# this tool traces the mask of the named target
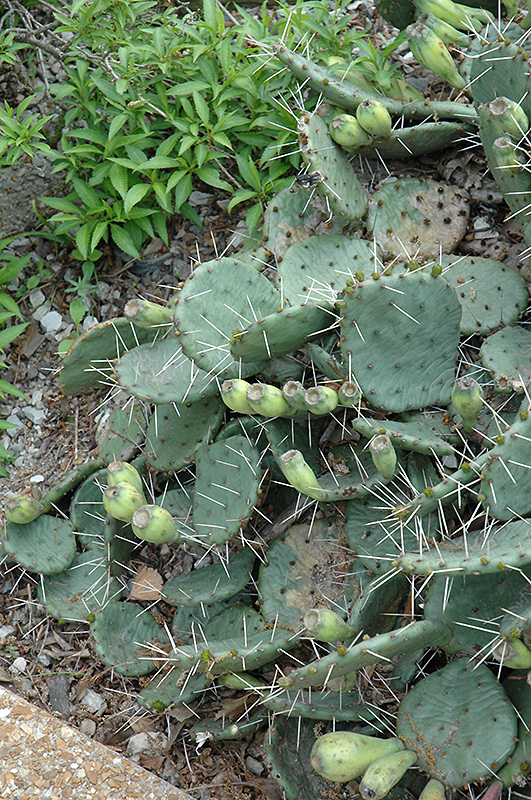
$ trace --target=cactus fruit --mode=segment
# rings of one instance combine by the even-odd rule
[[[326,386],[316,386],[308,389],[304,396],[304,403],[306,408],[312,413],[319,416],[333,412],[336,408],[338,404],[338,396],[334,389]]]
[[[301,493],[318,500],[326,500],[326,493],[319,485],[316,475],[304,459],[302,453],[297,450],[293,449],[287,451],[281,456],[280,461],[282,471],[285,477],[294,488]]]
[[[24,493],[20,493],[10,497],[6,502],[5,507],[5,515],[8,520],[19,525],[26,524],[33,521],[45,511],[45,506],[31,494]]]
[[[444,43],[433,29],[421,23],[417,22],[405,29],[410,47],[417,61],[458,89],[464,89],[468,83],[459,73],[451,55]]]
[[[177,542],[181,538],[175,522],[171,514],[163,508],[155,504],[147,504],[141,506],[134,511],[131,521],[131,526],[134,534],[140,539],[144,541],[160,544],[167,542]]]
[[[313,747],[310,760],[313,769],[320,775],[328,780],[343,783],[350,781],[363,775],[371,764],[381,758],[396,753],[404,753],[404,744],[398,739],[382,739],[353,732],[345,731],[325,734],[317,739]]]
[[[352,627],[345,622],[335,611],[325,607],[311,609],[304,615],[304,623],[310,636],[320,641],[333,643],[343,639],[353,638],[355,632]]]
[[[143,485],[141,476],[137,469],[131,464],[127,462],[116,461],[112,461],[108,464],[107,471],[107,484],[129,484],[135,488],[138,492],[143,493]]]
[[[268,417],[285,416],[290,416],[293,412],[292,408],[283,395],[281,390],[274,386],[260,383],[255,383],[250,386],[246,393],[246,399],[253,412]]]
[[[356,118],[360,126],[371,136],[383,138],[389,138],[392,128],[392,120],[388,111],[380,101],[376,100],[365,100],[361,102],[356,111]]]
[[[221,398],[226,406],[232,410],[242,414],[251,414],[255,413],[253,408],[247,399],[247,392],[251,384],[241,379],[235,378],[226,380],[222,383],[220,392]]]
[[[471,431],[473,430],[484,403],[484,395],[482,387],[473,378],[465,377],[456,381],[452,390],[451,400],[463,423],[463,427],[465,431]]]
[[[171,307],[141,299],[132,299],[124,306],[124,316],[140,328],[151,328],[159,326],[171,326],[173,322],[173,310]]]
[[[383,477],[387,479],[391,479],[395,472],[397,461],[397,454],[390,438],[385,434],[381,434],[372,438],[369,444],[370,453],[374,464]]]
[[[520,105],[512,100],[503,96],[495,99],[488,104],[488,109],[493,120],[497,121],[502,131],[501,135],[505,135],[518,142],[528,133],[530,127],[528,118],[526,113]]]
[[[145,495],[129,483],[124,482],[119,484],[111,484],[107,486],[103,494],[103,504],[106,511],[114,518],[126,522],[130,522],[135,511],[146,503]]]
[[[356,152],[360,147],[370,145],[372,141],[371,135],[361,124],[358,118],[348,114],[344,113],[334,117],[329,124],[329,128],[330,134],[334,142],[350,152]]]
[[[417,762],[417,754],[408,750],[401,751],[382,756],[370,764],[364,774],[359,788],[362,800],[382,800],[399,781],[407,770]]]

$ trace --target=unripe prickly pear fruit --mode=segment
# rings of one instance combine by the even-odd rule
[[[179,541],[180,537],[174,520],[171,514],[165,509],[160,506],[152,504],[145,504],[136,509],[132,517],[131,526],[134,533],[139,539],[150,542],[159,544]]]
[[[338,404],[338,396],[334,389],[324,386],[316,386],[308,389],[304,396],[304,403],[307,409],[312,413],[316,415],[324,415],[333,412]]]
[[[304,402],[305,390],[302,384],[298,381],[290,380],[285,383],[282,388],[282,394],[293,409],[299,411],[305,411],[306,407]]]
[[[134,466],[128,462],[116,461],[109,462],[107,469],[107,484],[119,484],[126,483],[135,487],[139,492],[143,493],[143,489],[142,478]]]
[[[452,390],[451,398],[453,404],[463,423],[464,430],[469,432],[473,430],[476,423],[483,404],[483,391],[480,385],[473,378],[465,377],[456,381]]]
[[[350,150],[355,151],[361,147],[370,145],[372,142],[372,138],[361,126],[355,116],[344,113],[338,115],[332,119],[329,127],[331,138],[339,145]]]
[[[519,142],[529,130],[529,121],[527,115],[520,105],[505,97],[499,97],[488,104],[489,112],[492,118],[498,121],[504,133]]]
[[[246,394],[246,398],[254,413],[269,417],[290,416],[293,414],[293,409],[285,398],[281,390],[274,386],[268,384],[256,383],[250,386]]]
[[[407,770],[417,762],[417,754],[409,750],[403,750],[399,752],[395,752],[379,758],[369,765],[363,776],[359,789],[361,796],[364,800],[382,800],[404,775]]]
[[[158,326],[167,326],[173,323],[173,309],[165,305],[161,305],[140,298],[131,300],[124,306],[124,315],[142,329]]]
[[[472,29],[477,30],[487,23],[493,17],[483,9],[470,7],[466,5],[457,3],[452,0],[414,0],[415,5],[420,13],[431,13],[448,24],[459,30],[467,31]]]
[[[334,643],[340,640],[352,638],[355,636],[355,630],[334,611],[326,607],[321,607],[308,610],[304,617],[304,624],[312,637],[323,642]]]
[[[417,17],[417,22],[426,25],[434,31],[445,44],[454,44],[460,47],[468,48],[470,41],[470,36],[451,25],[433,14],[434,13],[426,12]]]
[[[342,406],[349,407],[357,406],[362,398],[362,394],[357,384],[353,381],[345,381],[340,387],[338,391],[338,398],[339,402]]]
[[[5,508],[5,515],[8,520],[16,524],[26,524],[33,521],[45,512],[45,508],[41,502],[29,494],[19,493],[12,496],[6,501]]]
[[[374,465],[385,479],[389,479],[393,476],[396,468],[397,458],[396,451],[388,435],[384,434],[380,434],[373,437],[370,442],[369,447]]]
[[[221,387],[220,395],[222,400],[227,407],[234,411],[242,414],[251,415],[255,413],[252,407],[248,402],[246,397],[247,391],[250,388],[251,384],[244,380],[240,379],[230,379],[224,381]]]
[[[338,731],[324,735],[317,739],[312,748],[310,759],[312,767],[318,774],[328,780],[341,783],[345,783],[363,775],[370,764],[383,756],[402,751],[404,747],[403,743],[397,738],[383,739],[347,731]]]
[[[392,120],[388,111],[382,103],[377,100],[368,99],[361,102],[356,110],[356,119],[364,130],[372,136],[382,138],[387,138],[391,135],[392,127]]]
[[[458,71],[450,53],[443,42],[434,31],[427,26],[417,22],[407,27],[406,32],[411,50],[417,61],[441,77],[457,89],[462,89],[466,86],[466,82]]]
[[[290,484],[301,493],[323,502],[326,498],[326,492],[319,487],[318,480],[310,466],[306,462],[301,452],[297,450],[289,450],[280,456],[280,464],[282,472]]]
[[[131,521],[134,513],[137,509],[146,504],[146,500],[143,494],[130,484],[124,483],[119,484],[110,484],[105,490],[103,496],[103,504],[106,511],[113,517],[122,521],[127,522]]]
[[[513,669],[518,669],[527,670],[531,669],[531,650],[518,638],[512,638],[499,644],[493,652],[493,657],[505,667]]]
[[[511,174],[520,174],[525,165],[525,159],[521,157],[519,152],[515,145],[514,141],[508,136],[496,138],[492,145],[492,151],[496,169],[502,170]]]
[[[431,779],[425,786],[419,796],[418,800],[445,800],[445,788],[443,783],[435,779]]]

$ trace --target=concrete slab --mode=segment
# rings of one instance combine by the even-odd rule
[[[160,779],[103,744],[96,742],[52,715],[8,690],[0,686],[0,797],[12,800],[122,800],[193,800],[188,794]]]

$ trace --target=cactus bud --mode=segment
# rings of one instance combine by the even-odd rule
[[[493,19],[492,15],[483,9],[478,8],[474,8],[448,0],[414,0],[415,6],[420,13],[431,13],[437,18],[459,30],[466,31],[471,30],[478,30],[489,21]]]
[[[246,394],[246,398],[254,413],[269,417],[288,416],[292,416],[294,412],[292,407],[285,398],[281,390],[274,386],[268,384],[256,383],[250,386]]]
[[[330,413],[335,410],[338,404],[338,396],[334,389],[324,386],[316,386],[307,390],[304,396],[304,403],[307,409],[312,413],[316,415],[322,415]]]
[[[520,156],[518,151],[512,139],[508,137],[500,137],[494,140],[492,147],[493,158],[495,163],[495,168],[514,175],[522,172],[525,162]]]
[[[248,402],[246,397],[247,391],[251,386],[248,382],[241,379],[230,379],[224,381],[221,387],[220,395],[222,400],[227,407],[236,412],[243,414],[251,415],[255,413],[253,408]]]
[[[132,299],[124,306],[124,315],[131,321],[135,323],[139,328],[146,329],[156,326],[173,324],[173,310],[167,306],[155,303],[142,299]]]
[[[392,120],[388,111],[382,103],[377,100],[368,99],[361,102],[356,110],[356,119],[363,129],[372,136],[382,138],[389,138],[392,130]]]
[[[419,796],[418,800],[445,800],[446,797],[444,784],[442,784],[439,780],[431,779],[425,786]]]
[[[160,506],[151,504],[145,504],[136,509],[132,517],[131,526],[134,533],[139,539],[150,542],[159,544],[167,542],[177,542],[180,538],[175,522],[171,514],[165,509]]]
[[[290,484],[301,493],[320,501],[325,501],[327,496],[325,491],[319,487],[318,480],[310,466],[306,462],[301,452],[297,450],[290,450],[281,455],[280,460],[280,466],[283,473]]]
[[[302,384],[298,381],[291,380],[286,382],[282,388],[282,394],[293,409],[299,411],[305,411],[306,407],[304,401],[305,390]]]
[[[361,400],[362,394],[360,389],[354,381],[345,381],[340,387],[338,391],[338,400],[341,405],[347,407],[353,407],[358,405]]]
[[[483,404],[483,391],[480,385],[472,378],[465,377],[456,381],[452,390],[451,396],[452,402],[463,423],[464,430],[469,432],[473,430],[476,423]]]
[[[416,753],[406,749],[402,751],[389,754],[382,757],[371,763],[365,772],[359,788],[360,793],[363,800],[382,800],[404,775],[407,770],[417,762],[418,758]]]
[[[499,97],[489,103],[488,107],[491,117],[499,122],[502,129],[505,134],[513,139],[520,141],[525,134],[529,131],[529,121],[527,115],[520,105],[505,97]]]
[[[436,33],[445,44],[454,44],[460,47],[467,48],[470,43],[470,36],[451,25],[433,14],[434,13],[426,12],[417,17],[417,22],[426,25]]]
[[[439,38],[435,32],[425,25],[417,22],[407,27],[406,32],[411,50],[417,61],[441,77],[457,89],[463,89],[467,83],[459,73],[451,56],[443,41]]]
[[[322,642],[334,643],[343,639],[352,639],[355,635],[355,630],[334,611],[325,607],[311,609],[304,615],[304,623],[310,636]]]
[[[374,737],[347,731],[337,731],[320,736],[314,744],[311,753],[310,759],[312,767],[318,774],[328,780],[343,783],[353,780],[363,775],[370,764],[383,756],[402,751],[404,746],[400,740],[396,738],[381,739]]]
[[[22,525],[33,521],[46,511],[42,503],[29,494],[22,493],[18,493],[9,498],[6,502],[5,507],[5,516],[11,522]]]
[[[142,478],[134,466],[128,462],[116,461],[109,462],[107,469],[107,484],[118,484],[127,483],[133,486],[141,493],[143,493],[143,489]]]
[[[369,446],[373,462],[378,470],[384,478],[389,479],[394,475],[397,461],[396,451],[388,435],[384,434],[379,434],[371,439]]]
[[[369,146],[372,142],[372,138],[361,126],[355,116],[347,114],[340,114],[333,118],[330,124],[330,133],[331,137],[336,143],[345,148],[356,150],[363,146]]]
[[[505,640],[497,646],[493,652],[493,657],[504,666],[512,669],[525,670],[531,669],[531,650],[518,638],[512,638],[509,640]]]
[[[125,483],[119,484],[110,484],[105,490],[103,496],[103,505],[108,514],[115,518],[125,522],[130,522],[136,510],[146,503],[145,496],[132,485]]]

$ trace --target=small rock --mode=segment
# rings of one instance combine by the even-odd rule
[[[79,726],[79,730],[86,735],[91,737],[95,734],[96,730],[96,724],[93,720],[89,719],[85,719],[81,721]]]
[[[24,406],[21,410],[24,415],[35,425],[41,425],[45,417],[45,411],[42,409],[38,409],[31,406]]]
[[[159,756],[165,752],[168,746],[168,739],[162,732],[152,732],[148,733],[142,732],[132,736],[128,741],[127,746],[127,753],[130,758],[141,754],[153,757]]]
[[[213,196],[212,194],[194,190],[190,195],[188,199],[188,203],[193,207],[194,206],[204,205],[212,200]]]
[[[40,290],[36,290],[29,295],[29,301],[32,308],[36,309],[44,304],[46,299],[44,293]]]
[[[245,760],[246,767],[250,772],[256,776],[260,776],[263,772],[264,768],[264,764],[251,756],[247,756]]]
[[[37,474],[30,477],[29,480],[30,483],[35,484],[41,483],[45,481],[45,477],[41,474]]]
[[[46,667],[50,666],[51,662],[51,661],[50,657],[43,653],[42,653],[38,655],[37,659],[39,663]]]
[[[27,671],[27,662],[25,658],[21,657],[17,657],[13,662],[10,667],[10,671],[16,674],[21,674]]]
[[[99,716],[99,715],[103,714],[107,707],[107,704],[104,698],[96,692],[88,688],[85,693],[80,702],[84,706],[91,712]]]
[[[17,415],[13,413],[7,417],[6,421],[15,427],[7,429],[7,435],[11,437],[15,435],[18,428],[22,427],[22,421]]]
[[[49,311],[40,319],[40,323],[42,327],[46,333],[56,333],[61,327],[63,323],[62,316],[56,311]]]
[[[84,331],[88,330],[95,325],[99,324],[99,320],[95,317],[90,315],[87,315],[83,320],[82,326]]]
[[[11,625],[8,624],[0,626],[0,643],[4,642],[15,633],[16,629]]]

